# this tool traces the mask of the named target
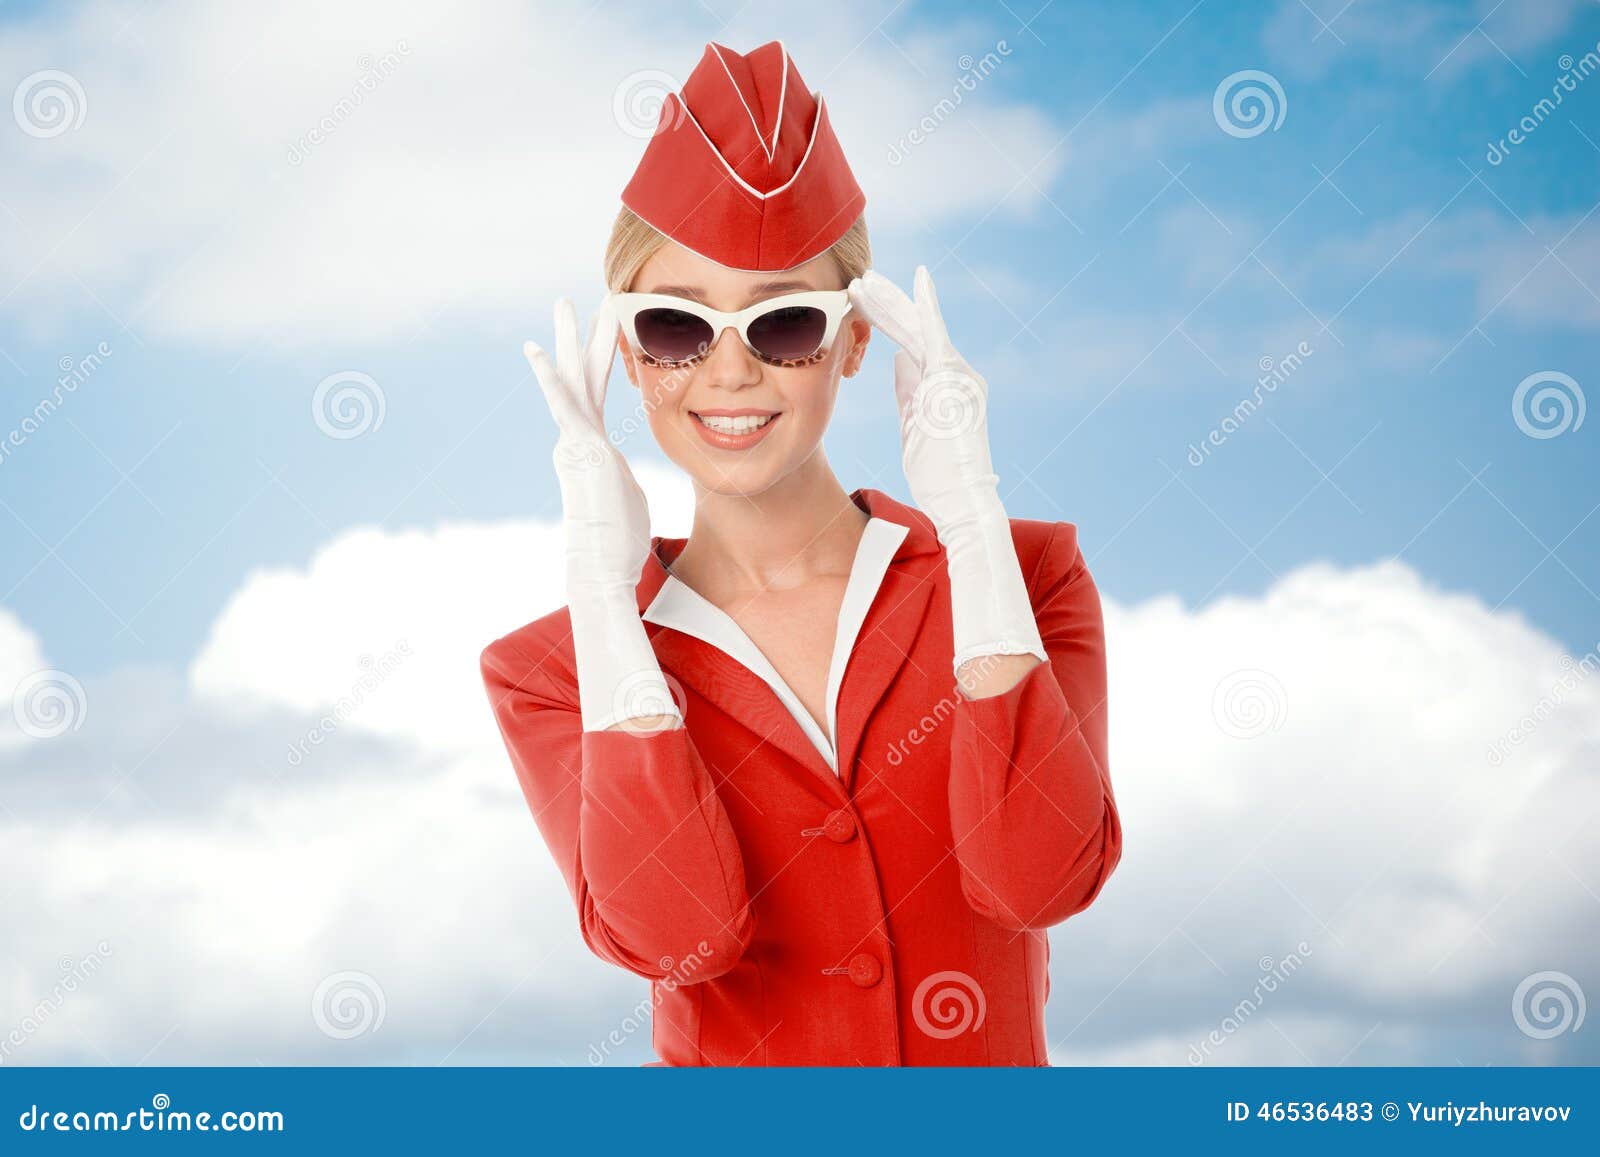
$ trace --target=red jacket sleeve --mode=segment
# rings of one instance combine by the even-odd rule
[[[1121,857],[1121,829],[1108,772],[1105,643],[1100,597],[1080,551],[1074,525],[1057,522],[1034,569],[1029,595],[1049,661],[1034,667],[1005,693],[973,700],[957,688],[950,789],[952,829],[965,894],[976,911],[1010,929],[1038,929],[1058,923],[1091,904]]]
[[[559,686],[536,665],[518,657],[506,639],[483,649],[480,666],[490,700],[523,794],[576,902],[584,941],[600,957],[653,980],[673,975],[683,984],[704,981],[729,971],[749,946],[753,926],[739,845],[710,775],[683,727],[648,734],[583,730],[576,689]]]

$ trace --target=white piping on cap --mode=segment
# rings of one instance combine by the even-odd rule
[[[740,176],[711,141],[679,93],[677,96],[685,117],[694,126],[707,147],[737,183],[753,196],[762,200],[782,192],[797,180],[812,153],[819,127],[823,120],[823,99],[819,93],[812,93],[818,108],[806,149],[799,164],[790,178],[781,185],[765,193],[758,191]]]
[[[780,82],[780,98],[777,113],[774,122],[772,141],[773,152],[775,153],[783,117],[787,85],[787,77],[790,70],[790,64],[786,49],[781,40],[778,41],[782,60],[782,72]]]
[[[783,114],[789,68],[789,60],[785,46],[778,40],[782,62],[780,82],[780,98],[775,119],[770,147],[763,138],[762,130],[742,91],[734,78],[726,59],[722,54],[720,47],[713,43],[711,45],[728,78],[730,85],[738,96],[750,120],[759,144],[761,144],[769,162],[774,159]]]

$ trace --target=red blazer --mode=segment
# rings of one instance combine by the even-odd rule
[[[863,625],[839,691],[837,776],[767,684],[720,650],[692,636],[647,622],[653,647],[683,707],[684,727],[646,735],[582,729],[568,614],[563,607],[495,641],[481,652],[482,674],[522,791],[575,899],[583,939],[597,955],[654,982],[653,1045],[672,1065],[1047,1065],[1043,1010],[1049,987],[1047,928],[1090,905],[1120,858],[1121,830],[1108,772],[1105,656],[1101,605],[1071,524],[1012,518],[1013,536],[1048,656],[1007,693],[970,701],[955,684],[948,576],[942,547],[924,514],[874,489],[850,495],[862,510],[909,527]],[[653,599],[684,540],[655,537],[637,589],[641,613]]]

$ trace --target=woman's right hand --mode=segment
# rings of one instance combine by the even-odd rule
[[[540,385],[559,431],[552,459],[561,488],[567,544],[569,596],[576,586],[625,586],[632,593],[649,549],[650,525],[646,500],[624,457],[610,442],[604,426],[604,402],[620,329],[609,296],[593,318],[587,343],[580,349],[578,318],[571,301],[561,297],[554,306],[556,362],[533,341],[524,344],[524,353]]]
[[[619,322],[608,296],[596,313],[587,342],[581,345],[576,311],[566,297],[555,304],[556,361],[532,341],[523,348],[560,431],[552,457],[561,489],[566,543],[566,585],[584,730],[604,730],[621,725],[627,730],[652,731],[681,722],[682,714],[671,693],[640,618],[635,591],[650,548],[651,532],[647,502],[623,455],[611,444],[604,426],[604,400],[618,340]]]

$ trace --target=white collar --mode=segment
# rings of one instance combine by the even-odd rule
[[[896,552],[910,528],[872,515],[865,527],[856,552],[839,613],[826,693],[827,733],[823,731],[763,653],[727,613],[669,573],[641,618],[695,637],[718,648],[762,679],[775,693],[836,773],[837,701],[844,671],[862,626]]]

